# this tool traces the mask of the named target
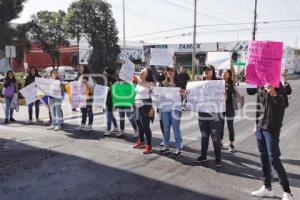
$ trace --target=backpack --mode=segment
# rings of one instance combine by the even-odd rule
[[[14,84],[10,84],[9,86],[4,88],[2,92],[3,96],[6,97],[13,97],[15,92]]]

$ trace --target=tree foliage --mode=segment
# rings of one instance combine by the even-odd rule
[[[4,56],[4,51],[5,45],[12,45],[14,44],[14,40],[19,40],[20,42],[22,41],[18,38],[21,34],[18,30],[18,29],[13,28],[10,23],[12,20],[18,18],[19,15],[23,9],[24,5],[27,0],[1,0],[0,3],[0,54],[0,58]]]
[[[89,43],[93,48],[93,50],[89,59],[89,65],[90,69],[94,72],[102,72],[105,67],[114,67],[117,58],[120,52],[120,49],[118,45],[118,31],[116,27],[116,23],[113,17],[110,4],[104,1],[100,0],[79,0],[79,1],[72,3],[68,11],[67,21],[69,34],[74,38],[85,37]]]
[[[32,40],[38,43],[41,48],[51,57],[53,68],[55,65],[60,66],[60,55],[59,48],[62,46],[68,46],[69,44],[68,39],[68,35],[64,24],[66,13],[63,11],[53,12],[45,11],[41,11],[32,16],[31,22],[28,23],[29,27],[29,35]]]

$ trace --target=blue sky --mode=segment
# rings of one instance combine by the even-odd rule
[[[192,28],[183,28],[193,26],[193,0],[126,0],[126,32],[127,40],[160,43],[188,43],[192,42]],[[251,40],[254,0],[198,0],[197,24],[202,26],[198,27],[197,42],[231,41],[242,40]],[[283,41],[287,45],[300,47],[300,0],[258,0],[258,27],[257,40],[266,40]],[[49,10],[53,11],[61,9],[66,11],[68,7],[74,0],[53,0],[49,1],[33,0],[28,0],[24,10],[19,19],[13,22],[25,22],[29,20],[31,15],[41,10]],[[122,0],[107,0],[112,6],[112,10],[117,23],[121,38],[123,33],[122,28]],[[148,33],[163,32],[164,33],[152,34]],[[166,31],[171,29],[179,29],[172,31]]]

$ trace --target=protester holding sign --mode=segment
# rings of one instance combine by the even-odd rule
[[[196,162],[202,162],[207,160],[207,154],[209,142],[209,136],[211,135],[213,142],[214,149],[215,153],[215,162],[217,167],[221,167],[221,141],[220,136],[221,138],[222,124],[222,119],[221,114],[223,113],[213,112],[210,113],[206,112],[198,112],[198,121],[200,130],[202,135],[201,142],[201,156],[197,158]],[[214,66],[210,65],[204,67],[204,74],[203,76],[205,81],[217,80],[216,74]],[[224,87],[224,91],[225,93],[225,89]]]
[[[6,74],[6,76],[4,82],[4,87],[2,93],[5,99],[5,121],[6,125],[10,120],[10,122],[14,122],[16,121],[13,117],[13,110],[12,106],[14,98],[14,96],[16,96],[18,92],[17,82],[14,74],[13,71],[8,71]]]
[[[120,131],[117,135],[117,137],[123,137],[125,129],[125,115],[126,115],[130,122],[134,131],[136,137],[138,137],[139,134],[138,133],[137,127],[135,119],[135,115],[133,110],[133,106],[118,106],[120,121]],[[120,81],[119,80],[118,84],[128,84],[128,83]],[[133,94],[128,94],[131,95]]]
[[[181,154],[182,140],[181,132],[180,127],[180,121],[182,113],[181,96],[180,92],[178,90],[178,94],[172,94],[172,96],[177,95],[178,105],[174,104],[170,107],[166,105],[161,107],[160,110],[162,118],[163,126],[163,137],[164,137],[162,150],[161,148],[160,152],[163,153],[169,151],[170,136],[170,132],[171,126],[174,133],[174,135],[176,146],[176,150],[174,154],[174,156],[178,156]],[[180,88],[180,85],[177,79],[178,77],[176,69],[174,65],[169,65],[166,70],[167,72],[165,80],[162,83],[162,87],[175,87]],[[168,92],[172,93],[172,90]],[[176,98],[172,99],[176,101]],[[169,94],[164,94],[167,95]]]
[[[287,200],[292,200],[293,198],[291,194],[290,185],[287,176],[286,172],[282,164],[280,157],[280,147],[279,143],[280,139],[280,130],[282,126],[285,110],[288,106],[288,99],[287,94],[291,93],[288,83],[284,86],[280,83],[278,88],[274,88],[270,84],[266,84],[264,87],[255,88],[251,88],[247,89],[248,94],[253,95],[257,94],[257,110],[256,117],[257,115],[256,126],[256,134],[258,149],[260,153],[260,157],[262,164],[264,185],[258,190],[251,193],[253,196],[262,197],[274,197],[271,184],[272,180],[271,171],[271,165],[276,171],[279,177],[280,183],[283,189],[284,193],[282,199]]]
[[[40,123],[43,121],[39,120],[40,102],[40,100],[36,100],[36,101],[29,104],[28,107],[29,120],[26,123],[30,124],[31,122],[32,124],[33,106],[35,106],[35,112],[36,122]],[[25,87],[35,82],[35,78],[40,76],[36,67],[31,67],[27,76],[25,80],[25,82],[24,87]]]
[[[93,78],[88,74],[90,74],[89,70],[86,65],[80,65],[79,69],[79,73],[76,80],[77,81],[79,86],[83,91],[83,93],[85,96],[86,101],[85,106],[80,108],[81,109],[82,117],[81,124],[80,126],[76,128],[76,130],[91,131],[92,129],[93,121],[94,117],[93,110],[93,98],[94,82]],[[87,120],[87,116],[89,118],[88,125],[86,125]]]
[[[55,97],[51,96],[50,95],[48,101],[49,105],[51,114],[52,121],[52,125],[47,128],[47,130],[53,130],[57,131],[61,130],[61,125],[63,120],[62,107],[61,108],[62,102],[62,98]],[[50,73],[51,79],[55,80],[59,80],[58,73],[59,72],[55,69],[53,69]],[[62,93],[58,96],[63,96],[63,92],[60,92]],[[63,87],[62,84],[61,87]]]
[[[111,135],[112,132],[119,132],[119,131],[116,119],[113,112],[113,108],[112,95],[111,86],[116,82],[115,71],[111,68],[106,68],[104,71],[104,75],[106,76],[107,80],[108,87],[110,88],[107,95],[106,104],[106,111],[107,125],[106,130],[104,134],[104,136],[108,136]],[[111,123],[113,123],[115,129],[111,130]]]
[[[232,79],[232,73],[230,69],[227,69],[223,71],[222,78],[226,83],[225,87],[226,93],[226,110],[223,114],[223,118],[222,122],[223,122],[221,133],[221,144],[223,147],[223,142],[225,123],[225,118],[226,118],[229,134],[230,145],[229,146],[229,152],[234,152],[234,141],[235,137],[234,126],[234,122],[235,112],[234,108],[233,101],[234,96],[237,92],[234,87],[234,83]]]
[[[155,112],[152,106],[151,92],[151,88],[155,87],[155,84],[152,73],[150,69],[151,68],[145,68],[145,69],[141,71],[140,80],[137,86],[135,91],[136,91],[135,103],[137,119],[137,123],[139,131],[139,139],[137,143],[132,147],[135,148],[144,148],[144,154],[148,154],[152,152],[152,132],[150,128],[150,121],[153,121],[155,116]],[[146,134],[146,144],[144,138]]]

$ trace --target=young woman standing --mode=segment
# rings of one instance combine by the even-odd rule
[[[36,121],[37,123],[41,123],[43,121],[39,120],[40,102],[40,100],[38,100],[28,105],[28,109],[29,119],[27,122],[27,124],[29,124],[33,122],[33,116],[32,118],[33,112],[33,106],[35,106],[35,113]],[[24,87],[25,87],[33,83],[34,82],[36,77],[40,77],[40,76],[36,67],[31,67],[27,76],[25,80],[25,82]]]
[[[63,122],[62,107],[62,98],[49,97],[48,100],[49,105],[51,114],[52,121],[52,125],[47,128],[47,130],[53,130],[57,131],[61,130],[62,120]],[[55,69],[53,69],[50,73],[51,78],[54,80],[59,80],[58,73],[59,72]],[[63,95],[63,86],[61,86],[62,90],[62,97]]]
[[[106,130],[104,134],[104,136],[109,136],[113,133],[111,132],[119,132],[119,131],[116,119],[113,112],[113,108],[112,95],[111,87],[116,81],[115,72],[116,71],[111,68],[106,68],[104,71],[104,75],[106,76],[107,82],[107,86],[110,88],[107,95],[106,106],[106,113],[107,125]],[[111,125],[113,123],[114,128],[115,129],[111,130]]]
[[[201,156],[197,158],[196,162],[202,162],[207,160],[207,154],[209,142],[209,136],[211,136],[212,137],[215,154],[215,162],[217,167],[221,167],[221,142],[220,138],[222,129],[222,113],[211,113],[199,112],[198,115],[198,121],[200,130],[202,135],[201,140]],[[204,67],[204,80],[209,81],[213,80],[217,80],[215,69],[212,65],[209,65]]]
[[[78,83],[79,81],[80,87],[84,90],[84,94],[86,98],[86,106],[82,108],[79,109],[81,109],[82,117],[81,124],[80,126],[76,128],[76,130],[91,131],[92,129],[94,115],[93,112],[93,97],[94,85],[94,81],[92,77],[88,75],[90,74],[90,73],[86,65],[80,65],[79,69],[79,73],[77,79]],[[88,123],[88,125],[86,125],[87,119],[88,118],[89,118]]]
[[[13,100],[14,95],[18,93],[17,81],[16,80],[13,71],[8,71],[6,75],[6,77],[4,81],[4,87],[2,93],[5,99],[5,121],[6,125],[10,120],[10,122],[14,122],[16,121],[13,117],[13,110],[11,107]]]
[[[226,118],[229,134],[230,145],[229,146],[229,152],[233,153],[234,151],[234,142],[235,138],[234,123],[235,112],[233,102],[233,95],[236,95],[236,92],[234,87],[234,83],[232,79],[232,74],[231,70],[227,69],[225,70],[224,70],[222,75],[222,79],[225,80],[226,101],[226,110],[223,114],[223,120],[221,135],[221,147],[223,144],[224,131],[225,123],[225,118]]]
[[[137,122],[139,133],[139,139],[137,143],[132,147],[135,148],[144,148],[144,154],[148,154],[152,152],[152,133],[150,127],[150,121],[154,121],[154,110],[152,106],[151,92],[151,88],[155,87],[155,83],[150,68],[145,68],[145,69],[141,71],[140,80],[136,88],[135,106],[136,108]],[[146,144],[144,138],[146,135]]]
[[[172,108],[166,107],[160,109],[162,119],[163,127],[163,146],[160,152],[163,153],[167,152],[169,150],[170,136],[170,132],[171,126],[173,130],[176,146],[176,151],[173,156],[179,156],[181,153],[182,142],[182,138],[180,128],[180,121],[182,113],[182,105],[180,104],[178,105],[172,105]],[[166,77],[164,81],[162,83],[162,87],[180,87],[181,84],[177,82],[177,72],[174,66],[173,65],[166,68]]]

